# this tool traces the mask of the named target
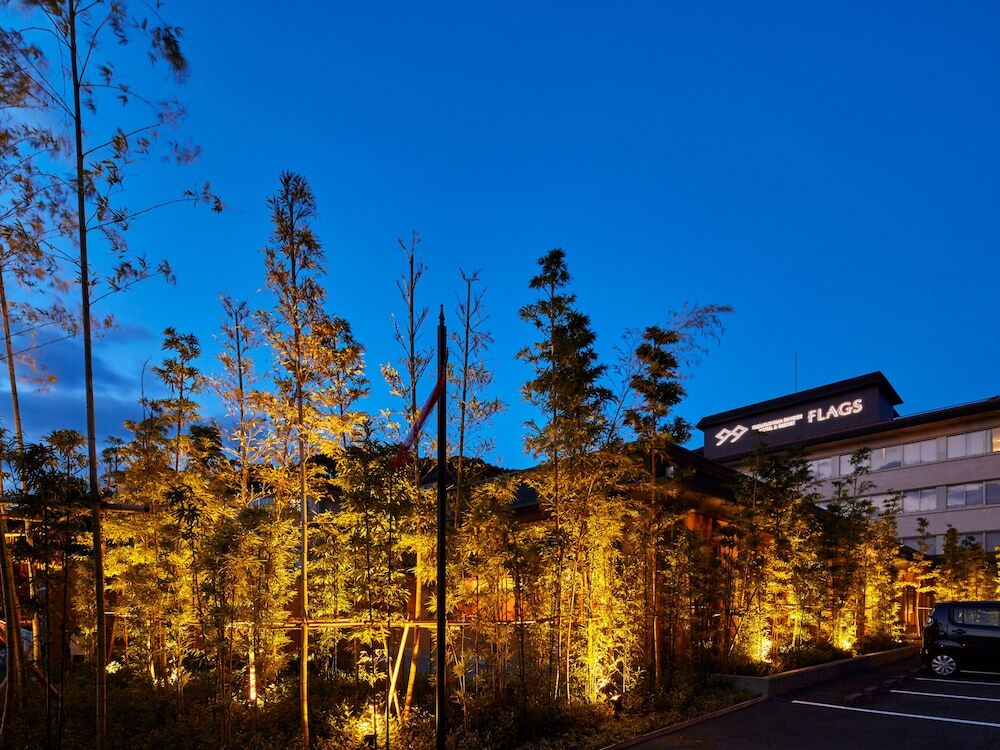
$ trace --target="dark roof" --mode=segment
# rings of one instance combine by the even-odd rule
[[[707,425],[738,420],[748,415],[780,409],[794,405],[872,386],[878,387],[889,403],[895,406],[903,402],[889,381],[880,370],[867,374],[768,400],[703,417],[697,424],[697,428],[704,430]]]
[[[734,469],[705,457],[700,451],[693,451],[675,444],[669,444],[666,448],[666,452],[673,465],[689,470],[680,475],[679,481],[690,488],[719,498],[730,499],[741,473]]]

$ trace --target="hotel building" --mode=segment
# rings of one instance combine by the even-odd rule
[[[798,447],[804,450],[817,485],[816,490],[825,501],[831,498],[835,481],[851,472],[851,454],[859,448],[870,448],[870,494],[877,505],[891,492],[903,494],[897,529],[902,542],[915,548],[918,517],[928,519],[932,553],[940,553],[948,526],[956,527],[960,540],[971,536],[990,552],[1000,545],[1000,396],[901,417],[895,408],[903,402],[883,373],[876,372],[708,416],[696,424],[704,433],[704,457],[730,467],[741,467],[759,442],[773,449]]]

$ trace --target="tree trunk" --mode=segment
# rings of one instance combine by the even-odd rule
[[[91,314],[86,195],[81,97],[81,81],[78,66],[77,32],[76,28],[77,0],[67,0],[73,99],[73,118],[75,142],[75,185],[77,197],[77,221],[80,267],[81,310],[84,358],[88,460],[88,486],[92,507],[92,538],[94,561],[96,627],[96,714],[95,745],[98,750],[102,750],[105,744],[106,722],[106,695],[105,654],[106,642],[104,606],[104,566],[101,510],[98,480],[98,460],[96,438],[94,386],[92,352]]]
[[[4,705],[4,717],[11,718],[16,716],[24,706],[26,678],[26,673],[19,621],[19,611],[16,594],[13,565],[6,539],[8,531],[6,514],[0,509],[0,562],[2,570],[3,599],[7,649],[6,687]],[[3,729],[8,725],[4,722]]]
[[[421,646],[420,630],[419,626],[414,626],[412,630],[413,634],[413,642],[409,667],[403,713],[404,719],[408,718],[412,707],[416,677],[419,665]],[[413,608],[413,620],[420,620],[423,613],[421,580],[419,574],[415,576],[415,590]],[[420,555],[418,551],[415,570],[420,570]]]

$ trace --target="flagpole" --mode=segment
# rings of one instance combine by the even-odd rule
[[[438,384],[440,388],[440,396],[438,405],[437,466],[437,608],[436,636],[437,640],[436,665],[436,750],[444,750],[447,733],[446,704],[446,539],[447,439],[447,343],[443,305],[440,309],[438,331]]]

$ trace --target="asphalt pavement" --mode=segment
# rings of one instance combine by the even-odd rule
[[[953,679],[941,680],[917,672],[917,657],[769,699],[730,714],[636,745],[637,750],[700,749],[771,750],[789,748],[812,750],[924,748],[974,750],[1000,749],[1000,674],[964,673]]]

